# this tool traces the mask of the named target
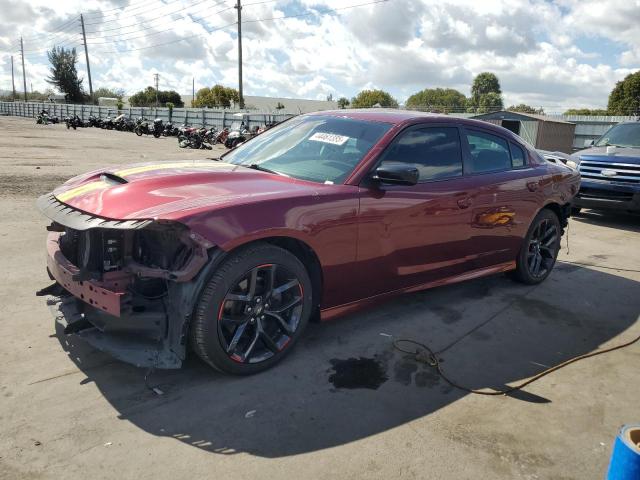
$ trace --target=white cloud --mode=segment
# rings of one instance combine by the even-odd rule
[[[539,0],[420,0],[391,0],[385,3],[343,10],[363,0],[285,0],[245,6],[243,32],[245,94],[323,98],[329,94],[351,96],[364,87],[386,88],[401,101],[419,89],[430,87],[452,87],[468,94],[473,76],[483,71],[493,71],[499,76],[507,104],[523,102],[558,109],[570,106],[603,106],[614,83],[640,66],[640,0],[559,0],[555,3]],[[196,77],[196,88],[218,82],[231,86],[237,85],[237,42],[233,24],[236,14],[231,1],[193,0],[134,2],[124,11],[116,9],[127,1],[71,0],[57,3],[54,12],[46,0],[0,0],[4,30],[0,34],[0,89],[10,89],[9,55],[14,54],[16,74],[21,73],[15,44],[20,33],[25,36],[28,80],[39,90],[46,89],[47,62],[43,52],[54,43],[81,48],[77,14],[85,10],[94,86],[121,87],[132,93],[151,84],[153,71],[161,72],[160,86],[190,94],[192,77]],[[597,36],[620,46],[616,58],[578,46],[581,39]],[[310,12],[314,15],[260,22],[250,20]],[[79,50],[79,70],[85,72],[84,53]],[[342,9],[335,13],[317,14],[331,8]],[[54,28],[66,24],[61,33]]]

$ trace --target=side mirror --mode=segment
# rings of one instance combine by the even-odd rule
[[[399,185],[414,185],[418,183],[419,175],[419,171],[413,166],[401,163],[388,163],[380,166],[376,169],[372,178],[375,181],[383,183]]]

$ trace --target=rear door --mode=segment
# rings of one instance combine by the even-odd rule
[[[470,195],[465,200],[471,213],[469,248],[468,254],[473,258],[473,268],[483,268],[514,261],[533,217],[542,203],[544,176],[540,167],[529,163],[526,149],[506,136],[499,135],[494,131],[467,127],[462,129],[463,148],[465,152],[465,171],[469,178],[473,180],[473,188],[469,189]]]

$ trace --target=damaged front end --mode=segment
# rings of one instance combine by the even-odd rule
[[[90,215],[60,202],[51,194],[38,199],[38,208],[52,220],[47,241],[47,271],[56,284],[38,293],[44,295],[59,293],[57,320],[65,325],[65,333],[79,335],[96,348],[104,351],[123,361],[142,367],[179,368],[186,355],[189,321],[199,292],[215,257],[220,254],[209,241],[192,232],[181,223],[158,220],[134,220],[114,221]]]

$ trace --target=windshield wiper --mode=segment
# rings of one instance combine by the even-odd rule
[[[241,165],[255,170],[256,170],[265,172],[284,176],[285,175],[281,173],[274,170],[267,168],[255,163],[248,165]]]

